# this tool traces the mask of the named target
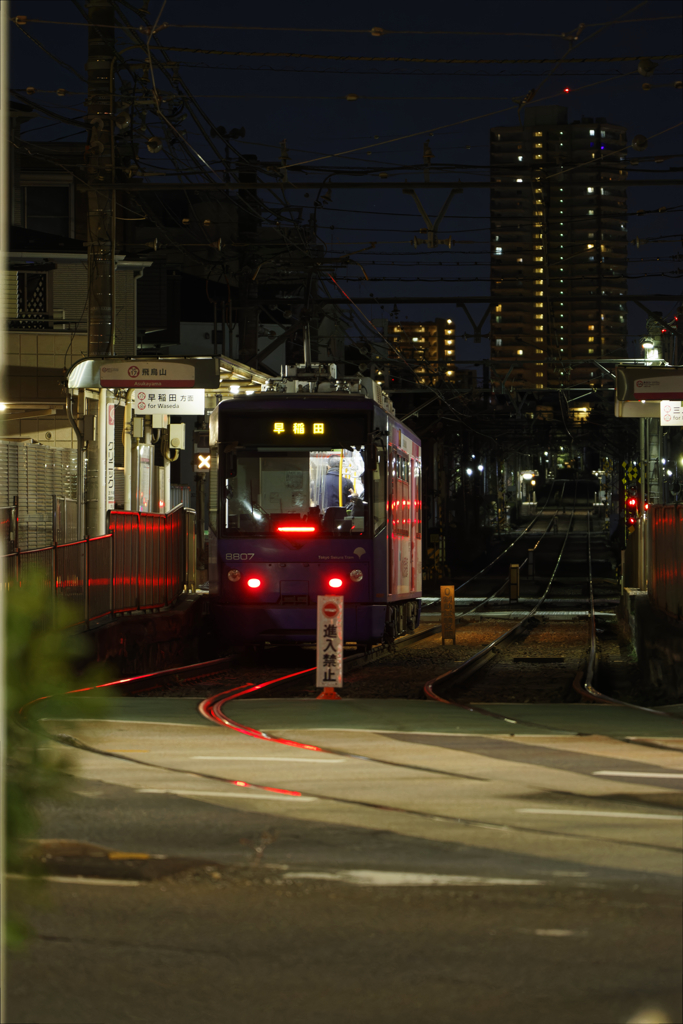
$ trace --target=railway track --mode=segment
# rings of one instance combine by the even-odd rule
[[[315,669],[311,667],[261,682],[237,685],[199,701],[198,711],[203,717],[233,732],[291,749],[334,755],[347,759],[453,778],[473,778],[456,771],[370,756],[335,747],[322,746],[276,735],[242,724],[228,714],[229,705],[236,700],[254,696],[287,680],[304,676]],[[485,668],[502,644],[512,639],[542,606],[553,586],[560,565],[570,543],[576,510],[573,510],[550,578],[542,594],[528,613],[515,625],[464,663],[428,682],[425,687],[426,695],[442,703],[456,704],[472,712],[492,717],[514,726],[520,724],[537,726],[546,734],[553,729],[547,725],[533,722],[533,712],[528,705],[505,715],[488,708],[459,702],[451,696],[453,688],[469,674]],[[154,769],[210,780],[226,785],[292,797],[316,798],[344,804],[434,819],[435,815],[431,811],[372,802],[347,796],[322,794],[226,777],[189,768],[172,767],[134,757],[128,753],[108,751],[92,746],[71,735],[45,733],[46,738],[102,756],[119,759]],[[590,521],[584,538],[587,545],[589,624],[589,640],[585,664],[574,683],[582,696],[602,702],[624,705],[672,718],[678,717],[658,709],[645,708],[605,696],[596,687],[597,644],[593,595],[591,535]],[[181,678],[185,681],[207,681],[224,678],[230,667],[230,659],[224,658],[117,681],[128,693],[145,693],[155,686]],[[506,824],[505,830],[582,841],[580,835],[561,830]],[[404,650],[441,631],[439,626],[434,624],[396,641],[393,650]],[[393,651],[388,646],[378,650],[350,655],[346,660],[347,669],[361,667]],[[438,819],[476,828],[501,828],[496,822],[439,813]],[[656,848],[653,843],[599,836],[592,840],[610,844]],[[647,745],[659,745],[642,741]]]
[[[428,698],[444,704],[453,704],[479,715],[487,716],[515,726],[519,724],[537,726],[544,732],[552,731],[552,726],[533,722],[533,712],[528,704],[504,715],[488,708],[454,699],[453,692],[469,676],[485,668],[502,648],[522,631],[548,598],[569,545],[577,510],[573,509],[560,544],[560,550],[543,593],[520,621],[462,663],[426,683],[424,689]],[[451,777],[469,777],[441,768],[433,768],[358,754],[342,749],[300,742],[245,725],[230,717],[226,709],[234,701],[256,695],[283,682],[304,676],[316,669],[311,667],[261,682],[237,685],[201,700],[198,706],[199,714],[218,725],[248,737],[296,749],[330,754],[356,760]],[[589,620],[589,640],[584,663],[574,681],[574,689],[586,699],[633,708],[680,721],[680,717],[665,711],[628,703],[602,694],[596,686],[597,646],[592,567],[592,534],[588,517],[586,530]],[[223,679],[230,670],[231,658],[222,658],[187,666],[118,680],[105,686],[120,685],[128,694],[141,694],[181,680],[192,683]],[[228,785],[294,796],[319,796],[313,794],[224,777],[195,770],[163,766],[121,753],[103,750],[84,743],[73,735],[44,733],[58,742],[94,753],[176,773],[211,779]],[[360,668],[388,654],[407,649],[440,631],[440,625],[432,625],[373,651],[349,655],[345,660],[347,670]],[[432,817],[431,813],[370,803],[345,797],[332,797],[325,795],[322,799]],[[488,822],[440,815],[441,820],[451,820],[477,827],[498,827]],[[565,835],[553,830],[515,826],[515,830],[550,835]],[[605,842],[622,842],[604,838]]]
[[[543,593],[533,606],[519,622],[469,657],[466,661],[429,681],[424,686],[424,692],[427,698],[441,703],[452,704],[479,714],[500,719],[512,724],[524,723],[529,724],[528,718],[508,718],[474,703],[460,701],[446,694],[455,690],[470,677],[484,669],[501,651],[521,634],[548,599],[570,539],[572,526],[576,513],[573,509],[551,576]],[[597,703],[626,707],[681,721],[681,716],[664,710],[631,703],[606,694],[597,689],[598,661],[597,628],[594,590],[595,584],[593,573],[593,534],[591,528],[591,516],[586,515],[586,566],[588,590],[588,625],[589,639],[584,659],[572,683],[573,690],[580,698]]]

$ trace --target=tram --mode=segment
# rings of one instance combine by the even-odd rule
[[[340,381],[319,371],[302,380],[300,376],[271,379],[260,393],[222,401],[210,416],[209,581],[210,605],[214,627],[228,644],[300,643],[315,642],[317,595],[340,594],[344,597],[344,636],[363,648],[414,629],[419,624],[422,577],[421,448],[419,438],[395,417],[392,404],[374,379],[363,377]]]

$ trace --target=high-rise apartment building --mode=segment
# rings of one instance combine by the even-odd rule
[[[418,382],[424,384],[436,384],[440,382],[456,383],[455,342],[455,325],[451,319],[436,318],[434,322],[406,322],[390,325],[388,337],[394,347],[413,369]]]
[[[524,388],[554,388],[571,383],[588,383],[602,375],[594,360],[626,355],[626,289],[627,211],[625,181],[625,129],[598,117],[567,123],[567,109],[563,107],[525,107],[523,125],[503,126],[491,130],[490,157],[492,183],[490,208],[492,260],[491,383]]]

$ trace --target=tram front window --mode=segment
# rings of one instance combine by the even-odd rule
[[[365,464],[364,447],[359,448],[315,450],[260,448],[246,454],[238,453],[234,461],[234,474],[225,478],[223,529],[230,535],[275,533],[288,527],[295,534],[298,528],[309,527],[301,533],[332,535],[350,534],[361,535],[365,531],[367,506],[364,483]]]

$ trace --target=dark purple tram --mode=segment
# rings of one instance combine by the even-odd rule
[[[293,393],[269,391],[222,402],[210,416],[211,449],[209,571],[211,609],[215,627],[229,643],[299,643],[315,641],[317,595],[342,594],[345,600],[345,639],[366,646],[411,630],[419,623],[421,588],[421,464],[419,439],[389,412],[389,403],[375,383],[363,377],[350,389]]]

